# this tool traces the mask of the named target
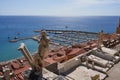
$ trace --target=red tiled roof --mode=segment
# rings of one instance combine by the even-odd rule
[[[82,54],[86,52],[87,51],[83,48],[79,50],[79,54]]]
[[[91,48],[95,48],[97,45],[97,43],[93,43],[91,46]]]
[[[0,76],[4,75],[2,74],[4,73],[0,72]]]
[[[31,67],[29,66],[31,65],[27,64],[25,66],[16,70],[13,71],[15,72],[13,73],[18,74],[27,70]]]
[[[61,63],[62,62],[66,61],[67,59],[67,55],[66,57],[65,53],[57,53],[57,54],[53,56],[53,60],[54,60]]]
[[[68,48],[64,49],[64,50],[66,54],[66,55],[70,53],[72,50],[72,48]]]
[[[11,65],[12,65],[14,69],[19,69],[20,67],[19,63],[17,61],[13,61],[12,63],[11,61]]]
[[[24,77],[20,74],[17,75],[17,76],[20,80],[24,80]]]
[[[117,36],[117,35],[113,33],[114,34],[103,34],[103,40],[109,40],[110,39],[111,40],[116,38]]]
[[[74,57],[79,53],[80,49],[78,48],[73,48],[71,52],[68,54],[67,55],[68,59],[70,59]]]
[[[43,62],[48,62],[46,63],[51,64],[57,62],[52,59],[54,58],[47,58],[43,60],[45,61]]]

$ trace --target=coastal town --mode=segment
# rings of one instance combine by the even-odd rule
[[[120,74],[119,70],[120,66],[120,19],[119,22],[115,32],[111,34],[108,34],[102,31],[101,31],[98,33],[87,32],[79,31],[59,30],[46,30],[46,34],[52,34],[50,35],[49,36],[50,42],[49,49],[47,54],[42,60],[42,71],[41,69],[42,75],[42,79],[38,79],[41,80],[119,80],[120,78],[119,74]],[[1,62],[0,65],[0,80],[31,80],[30,77],[31,72],[34,66],[33,59],[36,59],[33,57],[36,57],[37,51],[32,55],[31,54],[29,51],[29,50],[24,43],[21,43],[19,47],[18,45],[18,50],[22,53],[24,57],[13,60],[6,62]],[[32,39],[38,42],[40,42],[42,35],[41,37],[42,30],[35,30],[34,32],[40,33],[35,36],[19,39],[13,40],[11,41],[14,42],[25,39]]]

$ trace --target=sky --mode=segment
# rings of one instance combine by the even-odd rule
[[[102,16],[119,16],[120,14],[120,0],[0,0],[0,15],[27,15],[48,16],[99,16],[97,15]]]

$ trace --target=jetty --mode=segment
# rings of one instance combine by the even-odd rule
[[[70,30],[44,30],[49,33],[61,34],[65,32],[70,33],[85,33],[98,34],[96,32],[92,32],[82,31]],[[41,32],[43,30],[34,30],[34,32]]]
[[[11,42],[15,42],[23,40],[31,39],[35,40],[39,39],[37,38],[41,36],[39,35],[34,35],[36,36],[31,36],[27,37],[19,38],[11,40],[8,41]]]
[[[8,41],[10,42],[15,42],[28,39],[31,39],[31,37],[23,37],[25,38],[21,38],[10,40]]]

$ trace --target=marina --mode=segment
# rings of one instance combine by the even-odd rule
[[[58,45],[69,46],[75,44],[81,43],[93,40],[96,40],[98,36],[97,37],[97,33],[89,32],[77,31],[63,30],[46,30],[46,31],[48,34],[51,41],[51,42],[56,43],[60,44]],[[40,35],[38,34],[36,35],[31,37],[19,38],[18,39],[10,40],[10,42],[16,42],[21,40],[32,39],[39,42],[40,38]],[[42,31],[38,30],[34,32],[40,33]],[[59,32],[59,34],[55,34],[58,32]]]

